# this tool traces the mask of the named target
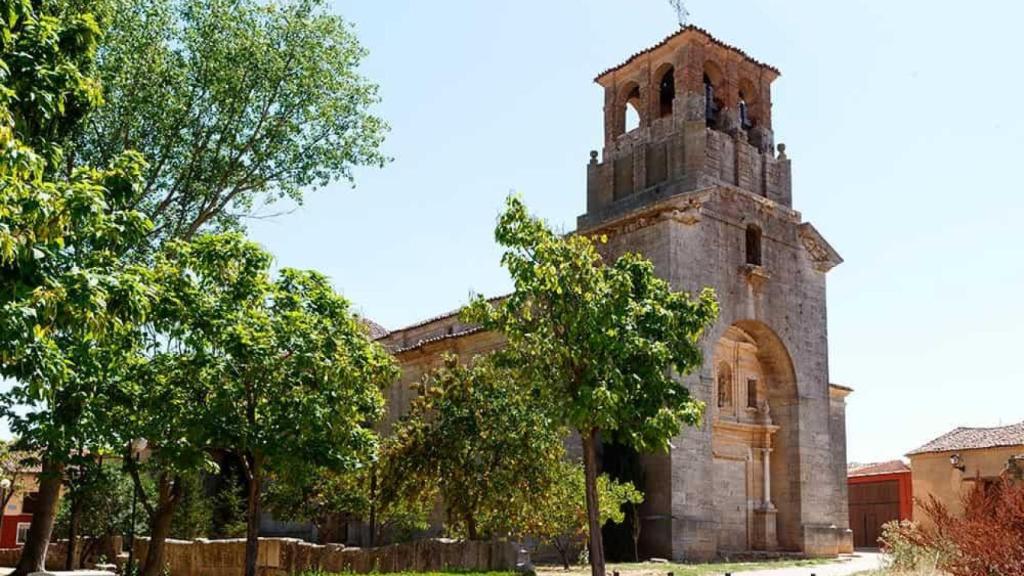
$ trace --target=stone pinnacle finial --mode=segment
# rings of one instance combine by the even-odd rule
[[[683,28],[687,26],[690,14],[685,5],[683,0],[668,0],[677,13],[680,27]]]

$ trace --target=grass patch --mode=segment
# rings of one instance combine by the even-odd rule
[[[384,573],[374,572],[366,576],[523,576],[517,573],[501,571],[487,572],[464,571],[453,570],[442,572],[404,572]],[[341,573],[333,573],[321,571],[306,571],[299,576],[359,576],[358,574],[349,572]]]
[[[695,564],[663,563],[644,562],[638,563],[609,564],[606,573],[610,576],[613,571],[618,571],[621,576],[666,576],[669,571],[676,576],[706,576],[728,572],[735,573],[754,570],[796,567],[811,567],[836,561],[834,559],[778,559],[743,562],[726,562]],[[537,566],[538,576],[587,576],[591,573],[589,566],[574,566],[567,572],[559,566]]]

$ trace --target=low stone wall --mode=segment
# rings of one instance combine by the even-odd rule
[[[294,575],[311,570],[355,573],[417,571],[439,571],[449,569],[472,571],[511,571],[529,568],[529,558],[519,545],[508,542],[469,542],[440,539],[423,540],[374,548],[353,548],[340,545],[315,545],[297,539],[277,538],[261,538],[258,556],[258,573],[264,576],[279,576]],[[243,576],[245,539],[192,541],[169,540],[165,553],[168,576]],[[137,559],[144,560],[148,547],[148,539],[138,538],[135,550]]]
[[[101,559],[113,564],[121,548],[121,536],[114,537],[88,538],[79,539],[78,551],[80,558],[79,567],[93,568]],[[61,571],[65,569],[66,563],[68,540],[52,541],[47,550],[46,569],[52,571]],[[21,555],[21,547],[16,548],[0,549],[0,567],[15,567]],[[84,552],[85,558],[80,557]]]

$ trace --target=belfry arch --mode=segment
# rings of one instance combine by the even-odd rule
[[[711,408],[713,471],[716,490],[714,506],[718,523],[718,549],[723,550],[799,550],[801,545],[801,511],[799,441],[799,398],[792,360],[784,344],[770,328],[761,322],[749,320],[735,323],[725,330],[713,348],[714,398],[732,398],[732,402],[718,402]],[[722,390],[721,386],[731,386],[730,390]]]

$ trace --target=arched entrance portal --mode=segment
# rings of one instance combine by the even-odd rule
[[[799,430],[798,403],[795,375],[790,357],[780,339],[763,323],[745,320],[729,327],[715,345],[712,360],[714,388],[711,405],[714,488],[714,504],[718,521],[718,550],[753,550],[798,549],[800,536],[800,502],[799,463],[796,445]]]

